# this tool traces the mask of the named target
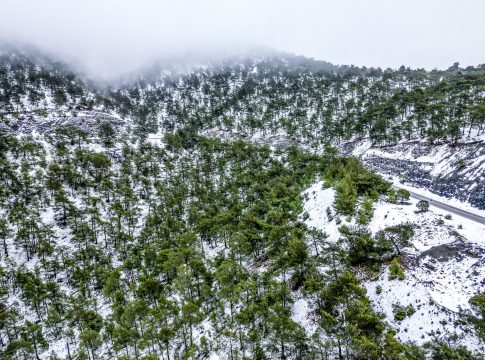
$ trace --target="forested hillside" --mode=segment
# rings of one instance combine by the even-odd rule
[[[144,75],[137,81],[100,86],[80,76],[61,63],[10,48],[0,54],[0,359],[13,359],[477,359],[482,359],[484,331],[483,265],[481,248],[467,247],[467,256],[479,265],[464,271],[469,278],[467,309],[451,312],[425,298],[414,304],[392,304],[393,322],[402,323],[431,307],[440,316],[426,337],[404,339],[407,331],[391,323],[375,302],[383,287],[404,288],[413,264],[423,258],[412,258],[414,241],[423,235],[422,226],[405,220],[389,225],[384,215],[378,232],[370,225],[383,206],[407,207],[408,192],[395,191],[388,182],[363,166],[357,158],[341,156],[332,144],[369,135],[375,144],[391,144],[403,139],[426,139],[431,142],[456,142],[467,136],[479,136],[485,129],[485,68],[451,68],[446,71],[386,70],[345,67],[289,56],[215,64],[186,74]],[[290,140],[281,147],[254,142],[254,136],[281,135]],[[447,234],[450,228],[430,216],[430,233]],[[327,198],[316,201],[321,210],[310,212],[310,190]],[[235,133],[239,139],[208,137],[210,131]]]
[[[99,88],[89,87],[62,64],[46,60],[41,64],[31,61],[28,55],[13,51],[3,51],[0,60],[0,79],[1,83],[0,104],[2,116],[12,122],[11,126],[15,131],[15,118],[26,112],[37,110],[38,114],[48,116],[43,110],[47,109],[78,110],[101,110],[132,119],[138,133],[156,132],[160,128],[167,132],[184,126],[194,130],[222,128],[247,134],[262,133],[283,133],[305,143],[317,146],[329,142],[337,143],[358,137],[369,136],[375,144],[392,144],[401,140],[426,139],[432,142],[456,142],[463,137],[477,136],[485,132],[485,70],[484,66],[462,69],[456,64],[445,71],[412,70],[403,66],[398,70],[349,67],[332,67],[327,63],[287,56],[223,63],[193,70],[190,74],[146,75],[133,82]]]

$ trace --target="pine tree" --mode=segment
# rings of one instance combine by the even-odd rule
[[[335,202],[335,207],[338,212],[344,215],[351,215],[355,214],[356,209],[357,197],[357,191],[352,181],[351,177],[348,172],[339,182],[337,186],[337,190]]]

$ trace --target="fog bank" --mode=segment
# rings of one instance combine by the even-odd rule
[[[76,1],[54,0],[1,0],[0,37],[11,42],[27,42],[60,55],[94,75],[111,76],[127,72],[161,58],[183,59],[196,55],[219,57],[251,51],[255,48],[269,48],[317,58],[339,64],[391,67],[405,66],[432,68],[446,68],[457,60],[464,66],[485,63],[485,32],[481,18],[485,10],[485,2],[478,0],[464,0],[458,3],[448,0],[410,0],[406,1],[372,0],[368,1],[354,0],[301,0],[297,1],[279,0],[183,0],[171,1],[139,0],[135,1],[117,0],[90,0]]]

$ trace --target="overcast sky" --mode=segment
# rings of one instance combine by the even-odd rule
[[[485,8],[485,0],[319,0],[157,0],[0,0],[0,38],[13,41],[21,40],[69,57],[83,65],[87,71],[107,74],[128,70],[150,62],[156,57],[202,52],[238,52],[253,46],[263,46],[329,61],[333,63],[388,67],[406,66],[431,68],[447,68],[457,60],[464,66],[485,63],[485,25],[483,19]]]

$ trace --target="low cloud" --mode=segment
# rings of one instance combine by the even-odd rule
[[[113,76],[138,68],[160,58],[185,58],[198,54],[213,56],[244,52],[256,47],[272,48],[325,60],[338,64],[349,64],[388,67],[406,66],[432,68],[446,68],[457,60],[463,65],[475,65],[485,62],[484,33],[481,16],[485,11],[485,2],[478,0],[463,0],[458,7],[455,2],[448,0],[410,0],[401,2],[385,0],[342,0],[328,1],[304,0],[298,1],[276,0],[180,0],[166,1],[144,0],[90,0],[76,1],[54,0],[17,0],[4,2],[0,16],[0,37],[5,40],[27,42],[60,55],[94,75]]]

